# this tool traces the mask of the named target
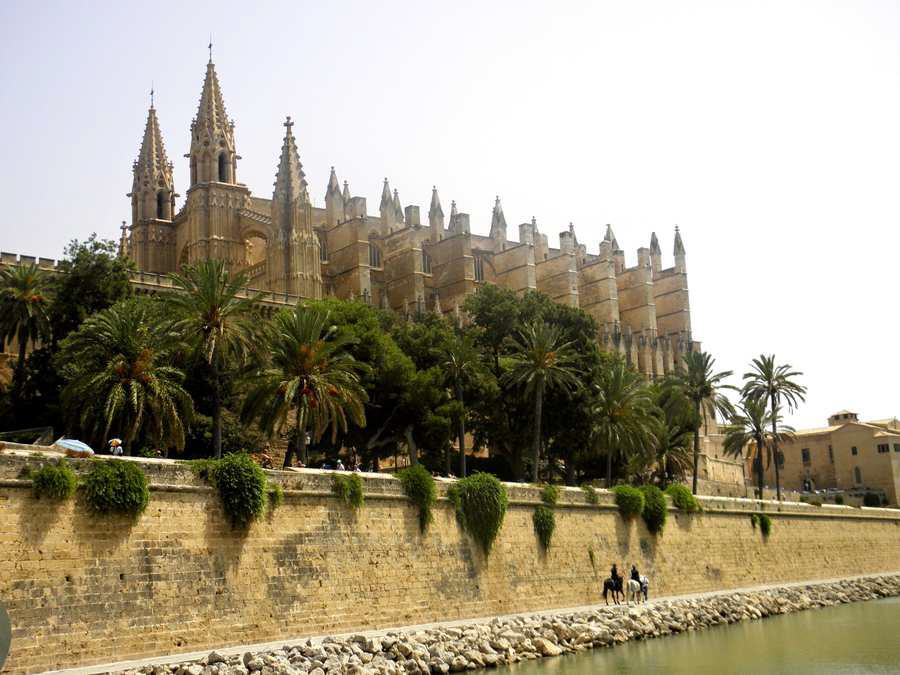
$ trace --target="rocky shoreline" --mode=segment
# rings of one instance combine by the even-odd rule
[[[552,612],[504,617],[415,631],[389,631],[376,635],[357,635],[308,641],[273,650],[229,655],[214,651],[199,661],[155,665],[119,672],[131,675],[303,675],[433,673],[459,672],[612,646],[628,641],[645,639],[826,606],[900,595],[900,575],[881,575],[832,582],[769,588],[764,590],[728,592],[628,606],[604,606],[581,612]]]

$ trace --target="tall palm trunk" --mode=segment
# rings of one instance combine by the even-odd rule
[[[772,437],[774,463],[775,468],[776,496],[778,501],[782,500],[780,480],[779,459],[779,454],[777,432],[776,405],[775,397],[774,393],[770,395]]]
[[[763,443],[759,438],[757,441],[757,452],[754,463],[757,475],[758,487],[758,498],[763,500],[764,480],[763,447]]]
[[[699,425],[700,419],[700,402],[695,400],[694,404],[698,425],[694,430],[693,465],[692,492],[695,496],[698,492],[698,479],[699,465],[700,443],[700,429]]]
[[[607,448],[606,465],[606,489],[611,489],[612,481],[612,448]]]
[[[222,416],[221,385],[218,364],[214,359],[212,366],[213,392],[213,445],[216,458],[222,458]]]
[[[457,429],[459,452],[459,477],[463,479],[466,475],[466,460],[465,437],[465,420],[463,411],[464,409],[463,390],[461,381],[458,380],[456,384],[456,393],[461,409]]]
[[[20,334],[18,349],[18,360],[14,371],[13,384],[13,398],[16,408],[20,407],[20,401],[22,388],[24,388],[26,347],[27,340],[22,339]]]
[[[535,390],[535,410],[534,435],[532,453],[533,466],[532,475],[532,483],[539,483],[540,444],[541,436],[541,430],[542,412],[544,388],[544,378],[539,376]]]

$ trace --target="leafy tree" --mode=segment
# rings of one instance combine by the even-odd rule
[[[666,386],[678,389],[692,404],[695,416],[705,424],[711,416],[714,420],[718,413],[727,419],[733,414],[733,408],[730,402],[722,392],[727,389],[734,389],[729,385],[724,384],[724,380],[733,375],[732,371],[714,372],[715,360],[706,352],[690,352],[684,355],[683,360],[674,376],[670,377]],[[692,493],[697,495],[700,445],[699,437],[701,424],[697,424],[694,429],[693,472]]]
[[[164,329],[158,309],[151,300],[134,299],[121,302],[88,318],[78,330],[72,333],[61,343],[57,363],[66,381],[62,394],[63,409],[72,427],[81,429],[94,441],[105,441],[113,428],[116,435],[121,435],[127,447],[144,438],[156,447],[182,449],[185,443],[185,427],[192,414],[192,401],[182,385],[183,373],[171,365],[176,344]]]
[[[502,377],[503,384],[523,391],[527,399],[534,402],[534,428],[532,444],[532,482],[539,482],[542,409],[545,391],[555,389],[576,390],[580,385],[574,365],[575,356],[571,341],[564,341],[558,328],[548,325],[541,320],[529,325],[515,337],[509,340],[511,368]]]
[[[618,453],[628,455],[652,445],[654,441],[654,410],[651,392],[642,376],[629,368],[622,359],[617,358],[606,368],[600,371],[594,385],[594,403],[591,416],[593,423],[593,439],[596,446],[606,458],[606,483],[608,487],[612,485],[612,469],[614,456]]]
[[[696,416],[691,402],[680,388],[660,386],[652,383],[650,387],[655,405],[654,448],[655,452],[652,461],[658,475],[659,481],[664,485],[677,478],[683,480],[692,467],[692,441],[694,430],[701,425],[701,420]]]
[[[223,372],[245,361],[251,350],[253,327],[250,322],[256,297],[240,297],[241,291],[247,284],[246,274],[240,273],[231,277],[222,261],[209,260],[184,268],[181,275],[172,275],[174,285],[178,291],[165,296],[164,300],[172,317],[171,330],[182,338],[187,346],[204,359],[208,367],[213,391],[213,445],[217,459],[222,456],[222,444]]]
[[[755,447],[752,452],[754,469],[757,475],[758,489],[758,498],[763,499],[764,479],[764,461],[771,463],[772,459],[773,437],[769,429],[771,413],[767,409],[766,402],[744,396],[740,405],[740,412],[735,412],[725,430],[724,450],[728,454],[741,458],[746,447],[752,443]],[[782,426],[779,432],[779,440],[788,440],[793,434],[793,428]]]
[[[768,406],[770,416],[772,448],[774,459],[777,500],[781,501],[781,489],[779,465],[780,456],[778,448],[779,437],[778,430],[779,412],[784,404],[790,412],[805,400],[806,388],[795,379],[804,373],[792,370],[791,364],[777,365],[774,355],[762,355],[752,361],[751,371],[744,374],[745,383],[742,391],[745,397],[765,402]]]
[[[262,363],[249,379],[250,388],[245,401],[243,415],[246,420],[256,420],[264,431],[270,434],[284,431],[293,417],[297,452],[305,459],[307,431],[317,440],[330,428],[333,442],[340,432],[345,432],[351,421],[361,426],[365,425],[364,408],[365,392],[360,383],[358,373],[363,367],[347,350],[349,338],[328,323],[328,315],[315,309],[299,306],[291,310],[282,310],[276,314],[263,337],[264,347],[259,353]],[[283,466],[290,466],[293,447],[289,445]]]
[[[50,285],[47,273],[33,264],[7,267],[0,271],[0,346],[14,339],[18,342],[18,356],[16,366],[16,380],[21,381],[25,364],[27,345],[49,337],[50,327],[48,316],[49,299],[48,294]]]
[[[89,316],[131,296],[132,292],[129,275],[132,265],[127,259],[118,256],[116,243],[110,240],[98,239],[96,234],[92,234],[86,241],[71,240],[64,252],[64,258],[58,266],[63,273],[56,276],[53,281],[53,300],[50,310],[53,340],[59,342],[72,331],[77,329]]]

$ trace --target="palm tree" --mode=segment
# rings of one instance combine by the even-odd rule
[[[772,433],[768,430],[771,420],[771,414],[767,409],[767,404],[763,401],[744,397],[740,406],[740,412],[733,415],[729,425],[725,429],[724,449],[726,453],[738,457],[743,457],[743,449],[753,443],[754,449],[749,453],[753,458],[753,466],[757,476],[758,499],[763,499],[764,481],[764,461],[772,462]],[[793,436],[793,428],[782,425],[778,433],[778,440],[786,440]]]
[[[34,264],[7,267],[0,272],[0,346],[15,339],[18,344],[18,358],[16,368],[17,380],[21,380],[28,343],[35,343],[49,334],[48,303],[48,295],[49,281],[46,273]]]
[[[732,416],[733,406],[722,392],[726,389],[734,389],[734,387],[724,384],[724,380],[732,375],[733,371],[714,372],[715,360],[706,352],[689,352],[683,356],[683,364],[665,386],[678,388],[691,403],[694,414],[693,468],[692,493],[697,495],[699,464],[700,442],[700,427],[706,425],[709,418],[715,419],[717,414],[721,414],[726,420]]]
[[[347,431],[348,420],[360,426],[365,426],[364,403],[367,395],[359,380],[359,371],[366,367],[352,357],[347,348],[352,339],[348,335],[339,333],[334,326],[328,326],[328,313],[300,306],[282,310],[275,315],[263,338],[263,348],[259,353],[263,360],[249,379],[249,390],[243,405],[242,416],[245,420],[257,420],[261,428],[270,435],[283,432],[293,416],[295,423],[295,441],[298,454],[305,461],[307,432],[317,441],[330,426],[332,443],[337,440],[337,434]],[[289,443],[284,462],[285,467],[290,466],[293,448]]]
[[[459,474],[461,478],[466,476],[465,419],[464,386],[465,382],[480,366],[481,358],[470,335],[466,334],[456,335],[447,348],[442,366],[446,373],[448,381],[460,408],[457,427],[457,435],[459,450]],[[450,453],[448,449],[446,460],[446,474],[450,475],[451,467]]]
[[[743,396],[767,403],[769,408],[774,460],[777,499],[781,501],[781,491],[779,466],[780,456],[778,448],[778,413],[784,403],[789,411],[793,411],[799,403],[805,401],[806,387],[794,380],[804,374],[799,371],[793,371],[790,364],[777,365],[774,355],[762,355],[751,362],[752,370],[743,376],[744,381]]]
[[[67,381],[62,393],[63,408],[70,423],[80,428],[94,440],[105,441],[112,429],[124,439],[127,448],[135,439],[149,439],[156,447],[182,449],[185,443],[185,425],[192,415],[193,407],[190,396],[182,385],[185,375],[171,364],[177,344],[172,335],[165,331],[156,307],[143,298],[120,302],[88,318],[81,327],[62,342],[58,359]]]
[[[532,473],[533,482],[539,482],[539,469],[543,399],[546,389],[573,390],[581,386],[574,367],[576,355],[572,341],[563,341],[560,329],[540,321],[528,325],[515,336],[506,341],[510,351],[511,369],[502,376],[501,381],[503,385],[522,389],[527,397],[534,399],[534,431],[532,453],[533,466]]]
[[[242,272],[231,277],[221,260],[209,260],[184,268],[181,275],[173,274],[172,279],[177,292],[166,295],[165,300],[172,317],[171,329],[181,337],[188,346],[200,354],[209,368],[213,392],[213,443],[216,457],[222,457],[222,404],[223,373],[230,367],[245,360],[251,350],[253,329],[249,321],[259,296],[247,297],[238,296],[248,280]]]
[[[606,455],[606,484],[608,489],[612,483],[612,464],[614,455],[626,456],[635,451],[649,448],[654,441],[653,399],[650,389],[641,375],[631,369],[620,359],[616,359],[607,367],[600,370],[594,386],[595,401],[592,408],[593,435],[597,449]]]
[[[662,483],[666,484],[675,477],[682,479],[686,476],[692,465],[692,442],[693,432],[696,422],[692,404],[679,388],[661,386],[653,384],[652,389],[656,406],[655,417],[656,424],[654,428],[655,450],[653,460]]]

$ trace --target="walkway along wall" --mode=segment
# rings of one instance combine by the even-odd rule
[[[640,521],[623,522],[608,494],[600,491],[600,505],[589,505],[582,490],[564,490],[556,514],[557,527],[548,553],[543,553],[531,522],[539,491],[529,487],[508,485],[511,503],[499,537],[488,560],[459,528],[448,501],[439,501],[431,528],[420,535],[416,510],[403,496],[396,479],[365,474],[366,503],[356,514],[330,495],[330,475],[315,471],[270,473],[287,490],[283,505],[245,531],[233,530],[223,515],[217,495],[182,464],[144,463],[152,483],[151,502],[138,520],[89,514],[76,498],[58,505],[33,498],[21,469],[38,458],[0,456],[0,599],[8,607],[14,632],[7,672],[29,672],[298,636],[579,605],[598,601],[600,583],[614,561],[622,568],[634,562],[650,577],[652,595],[712,590],[758,584],[900,570],[900,511],[873,509],[765,505],[774,525],[767,541],[751,524],[748,512],[757,506],[746,500],[704,498],[705,512],[693,516],[672,511],[664,532],[654,538]],[[81,471],[89,460],[71,462]]]

